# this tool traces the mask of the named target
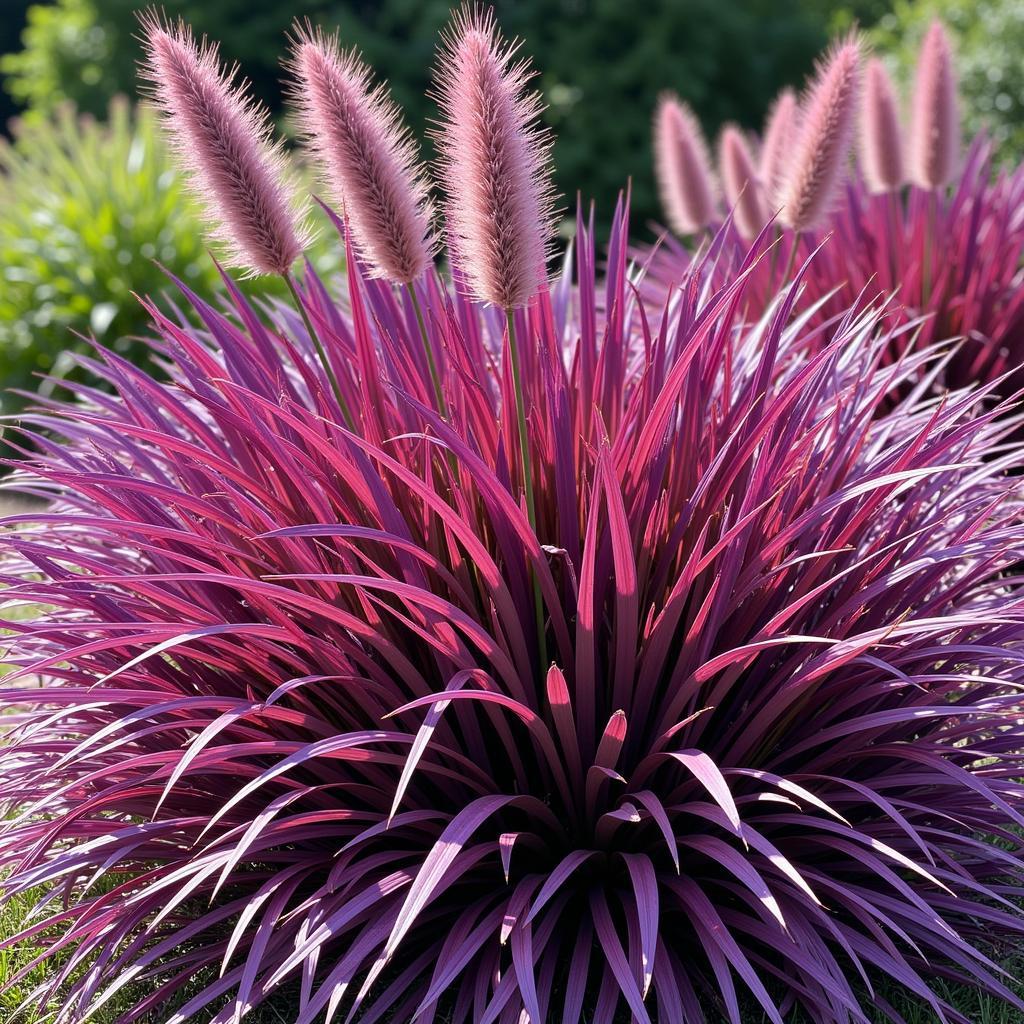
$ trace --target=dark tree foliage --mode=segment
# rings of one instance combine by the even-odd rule
[[[727,119],[752,127],[760,123],[769,101],[782,85],[802,79],[839,19],[871,22],[882,10],[877,0],[861,0],[853,9],[811,0],[781,6],[764,0],[652,0],[624,5],[620,0],[494,0],[497,14],[511,35],[523,36],[536,65],[546,69],[540,82],[548,107],[547,120],[557,133],[558,185],[570,207],[576,191],[598,201],[598,209],[611,209],[616,191],[632,177],[634,214],[640,222],[657,214],[649,156],[649,114],[660,89],[673,88],[690,101],[711,133]],[[339,29],[343,42],[358,44],[381,75],[387,78],[416,131],[423,132],[435,108],[425,95],[436,35],[451,10],[449,0],[308,0],[284,5],[276,0],[166,0],[162,5],[170,16],[183,15],[197,31],[222,40],[225,57],[240,61],[258,96],[278,111],[281,99],[279,57],[283,37],[296,13]],[[57,9],[94,9],[97,32],[57,32],[62,19],[54,15],[45,58],[34,63],[58,82],[38,91],[44,97],[73,99],[80,108],[102,114],[111,93],[136,91],[135,64],[138,57],[134,14],[141,0],[58,0]],[[102,69],[102,80],[85,82],[76,64],[88,59]],[[42,74],[27,66],[14,73],[8,66],[8,76]]]

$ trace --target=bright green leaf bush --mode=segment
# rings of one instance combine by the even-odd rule
[[[217,272],[205,250],[197,209],[187,197],[161,137],[154,114],[144,109],[134,113],[126,99],[112,102],[106,124],[64,106],[51,117],[16,124],[13,142],[0,141],[0,388],[36,388],[36,374],[66,371],[62,354],[79,345],[74,332],[91,335],[125,353],[132,348],[131,335],[146,333],[147,319],[133,293],[157,295],[168,286],[158,261],[200,292],[215,286]],[[3,408],[10,412],[13,399],[4,394]]]
[[[55,4],[34,4],[27,10],[27,24],[22,36],[23,50],[0,57],[0,74],[5,75],[5,86],[16,102],[35,113],[50,113],[63,104],[73,102],[79,110],[101,116],[114,94],[134,92],[133,72],[115,51],[118,35],[90,0],[60,0]]]
[[[132,338],[148,334],[148,320],[136,295],[157,297],[169,287],[164,268],[207,297],[220,286],[217,271],[208,252],[198,209],[187,193],[166,146],[155,114],[144,106],[134,110],[124,98],[114,98],[105,124],[65,106],[46,118],[30,119],[17,124],[13,141],[0,141],[0,402],[5,413],[18,409],[19,402],[6,389],[37,389],[39,373],[62,377],[70,368],[65,352],[85,345],[75,334],[88,335],[136,360],[148,355],[147,344]],[[341,267],[342,253],[333,230],[327,228],[310,255],[318,270],[329,277]],[[245,282],[245,291],[280,291],[280,282],[263,279]]]

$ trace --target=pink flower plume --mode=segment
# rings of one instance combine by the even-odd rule
[[[719,143],[719,169],[725,198],[733,209],[733,218],[740,235],[746,239],[753,239],[768,220],[763,188],[748,144],[738,127],[730,124],[723,129]]]
[[[679,234],[692,234],[704,228],[713,218],[715,211],[715,189],[707,146],[697,118],[687,104],[671,93],[664,93],[659,99],[654,122],[654,142],[655,170],[662,202],[670,226]]]
[[[445,33],[436,73],[436,90],[443,119],[435,133],[439,154],[439,176],[447,196],[447,225],[452,253],[476,297],[506,309],[521,307],[535,294],[544,276],[547,248],[554,232],[554,199],[550,165],[551,138],[536,123],[543,108],[538,94],[527,87],[533,73],[526,59],[516,59],[519,43],[507,43],[500,34],[492,11],[464,4]]]
[[[779,93],[770,109],[766,119],[760,158],[760,175],[768,193],[773,199],[785,177],[785,173],[797,132],[799,111],[798,100],[795,91],[787,87]]]
[[[237,68],[223,68],[215,44],[197,41],[184,21],[173,26],[152,10],[141,17],[145,58],[140,71],[151,87],[153,98],[163,113],[172,145],[189,175],[194,190],[216,217],[210,234],[225,247],[227,261],[252,273],[286,274],[309,240],[299,219],[281,145],[272,141],[272,129],[267,112],[246,94],[245,83],[236,83]]]
[[[852,36],[837,44],[819,65],[816,75],[801,103],[800,129],[781,194],[782,218],[792,229],[800,231],[814,227],[829,210],[848,155],[858,106],[861,71],[862,44],[857,36]]]
[[[341,205],[358,253],[377,275],[405,285],[421,275],[431,259],[430,210],[427,185],[420,166],[416,146],[384,84],[374,86],[372,72],[355,50],[341,52],[336,35],[330,37],[308,25],[296,29],[289,66],[295,77],[291,91],[307,146],[319,165],[335,201]]]
[[[886,192],[900,187],[904,180],[901,130],[894,87],[882,61],[872,57],[866,68],[861,122],[860,153],[863,169],[869,188],[874,192]]]
[[[960,147],[960,135],[956,77],[949,38],[941,22],[937,20],[931,24],[924,38],[919,55],[914,89],[910,145],[910,171],[913,181],[923,188],[932,189],[946,185],[955,173]]]

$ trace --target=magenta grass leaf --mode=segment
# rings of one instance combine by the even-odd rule
[[[440,414],[411,304],[354,248],[339,300],[309,270],[300,293],[354,417],[350,428],[298,311],[272,303],[257,309],[230,285],[217,309],[181,287],[182,313],[147,304],[167,377],[159,380],[103,348],[82,361],[110,390],[75,383],[76,405],[41,398],[18,427],[29,456],[8,484],[49,504],[0,519],[0,578],[5,600],[36,612],[0,619],[13,668],[0,691],[6,734],[0,753],[0,902],[40,890],[37,912],[0,946],[35,945],[52,971],[30,994],[69,1024],[118,996],[118,1021],[231,1023],[285,993],[297,1022],[414,1020],[481,1023],[741,1020],[750,1005],[778,1024],[797,1007],[815,1024],[900,1018],[874,986],[885,975],[950,1021],[968,1024],[935,982],[960,979],[1023,1010],[992,955],[1024,935],[1024,785],[1020,780],[1023,610],[1019,416],[991,382],[935,394],[947,347],[906,347],[907,320],[869,295],[803,299],[835,257],[827,246],[799,263],[794,283],[767,296],[770,231],[740,253],[728,229],[681,269],[662,303],[632,260],[625,199],[604,246],[581,214],[571,257],[550,281],[538,262],[527,304],[514,310],[537,514],[531,524],[515,474],[515,402],[504,311],[467,285],[461,264],[415,281],[449,408]],[[475,55],[498,58],[489,27]],[[493,23],[473,14],[465,33]]]

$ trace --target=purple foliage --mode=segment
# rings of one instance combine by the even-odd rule
[[[837,315],[860,297],[893,296],[892,314],[903,322],[920,324],[916,346],[955,338],[963,340],[944,377],[954,388],[994,381],[1009,373],[1014,375],[1001,383],[1000,392],[1009,396],[1024,382],[1015,372],[1024,360],[1024,167],[993,169],[989,142],[980,136],[973,144],[950,192],[910,188],[876,195],[859,173],[852,173],[843,186],[834,209],[818,229],[798,233],[775,223],[767,230],[777,236],[772,253],[756,265],[745,293],[748,316],[759,317],[774,304],[791,266],[817,253],[807,269],[797,309],[814,310],[814,323]],[[681,241],[667,236],[654,254],[643,253],[649,270],[644,287],[651,300],[659,304],[684,275],[694,256]],[[748,259],[748,245],[732,225],[720,228],[715,247],[720,281],[730,281]],[[887,358],[902,352],[911,337],[903,333]]]
[[[949,1020],[965,1020],[927,986],[934,976],[965,979],[1016,1003],[986,952],[988,939],[1024,932],[1015,901],[1022,891],[1019,689],[1024,608],[1012,575],[1022,539],[1005,424],[975,391],[928,398],[929,351],[885,367],[890,328],[868,307],[812,327],[782,292],[772,315],[746,324],[751,274],[716,288],[711,263],[695,264],[663,312],[641,306],[626,264],[627,213],[618,210],[600,290],[592,229],[582,221],[565,271],[516,315],[535,481],[537,531],[524,513],[503,315],[430,275],[416,284],[449,411],[439,415],[411,302],[352,258],[340,304],[307,272],[303,296],[357,423],[348,431],[297,314],[279,307],[264,318],[233,290],[225,313],[185,293],[204,327],[152,310],[171,382],[158,382],[109,352],[89,364],[117,395],[80,388],[84,406],[47,405],[26,421],[40,454],[19,484],[56,504],[3,522],[6,597],[46,606],[33,620],[5,622],[22,675],[0,691],[0,703],[20,708],[1,756],[3,897],[41,888],[52,898],[9,944],[49,937],[40,957],[66,955],[34,997],[59,999],[59,1024],[135,981],[151,986],[119,1020],[236,1020],[284,985],[296,985],[296,1024],[338,1011],[337,1019],[514,1022],[704,1021],[758,1003],[773,1022],[797,1004],[816,1022],[867,1021],[877,977],[888,974]],[[531,580],[539,582],[550,664],[539,657]],[[167,1000],[198,976],[203,988],[172,1016]]]

